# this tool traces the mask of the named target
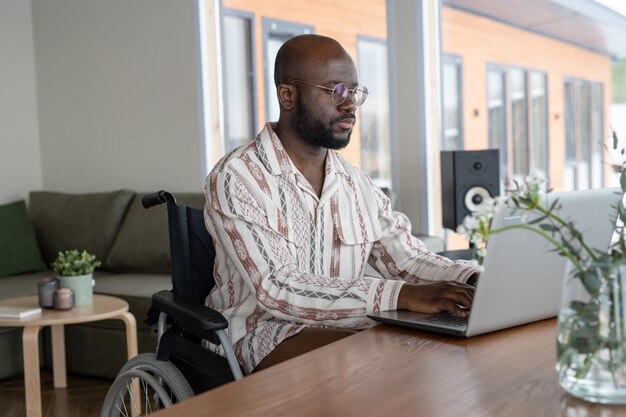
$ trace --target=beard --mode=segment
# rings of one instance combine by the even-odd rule
[[[315,117],[306,107],[302,101],[298,101],[296,105],[296,114],[295,120],[292,124],[292,131],[298,135],[302,141],[310,145],[336,150],[345,148],[349,143],[352,130],[345,132],[340,135],[334,134],[331,128],[324,125],[321,120]],[[331,124],[347,119],[354,119],[354,115],[351,114],[340,117],[332,121]]]

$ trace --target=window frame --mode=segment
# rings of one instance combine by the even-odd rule
[[[523,76],[524,84],[525,114],[525,120],[524,120],[526,136],[524,142],[525,161],[526,161],[525,171],[520,174],[522,178],[526,176],[531,172],[532,161],[531,163],[531,154],[530,150],[531,146],[531,122],[529,92],[529,69],[525,67],[517,65],[509,65],[506,68],[507,77],[506,75],[507,89],[511,88],[511,71],[521,71]],[[509,114],[508,118],[510,122],[510,134],[511,161],[513,165],[510,168],[511,174],[511,178],[515,178],[515,173],[513,172],[515,160],[515,150],[513,134],[514,125],[513,116],[513,102],[512,95],[509,90],[507,110]]]
[[[549,180],[550,161],[549,118],[549,99],[548,72],[542,69],[514,65],[510,65],[488,62],[486,75],[487,123],[489,127],[489,84],[488,80],[489,72],[496,72],[502,75],[505,107],[506,113],[504,118],[506,125],[503,130],[506,134],[506,152],[500,151],[501,177],[509,179],[516,178],[513,169],[513,122],[511,89],[511,70],[518,70],[523,72],[525,87],[524,91],[526,103],[526,140],[524,146],[526,154],[526,171],[520,175],[525,176],[536,171],[535,150],[535,122],[533,112],[533,107],[531,86],[532,74],[542,74],[545,84],[545,97],[546,101],[544,113],[546,124],[541,127],[547,134],[546,139],[546,179]],[[489,147],[498,147],[493,142],[489,136]],[[502,160],[502,154],[506,155],[506,161]]]
[[[565,162],[567,167],[567,161],[568,143],[567,139],[568,131],[568,121],[574,125],[575,164],[573,182],[572,186],[573,190],[578,190],[582,189],[579,167],[581,166],[582,145],[581,141],[582,129],[581,100],[580,87],[587,84],[589,91],[589,121],[588,125],[589,131],[589,154],[588,167],[588,189],[594,188],[594,183],[605,184],[605,174],[602,162],[599,167],[598,171],[594,173],[593,155],[595,147],[594,145],[593,106],[595,104],[594,93],[594,89],[599,86],[601,93],[599,102],[600,104],[600,121],[599,125],[600,129],[599,136],[604,140],[605,130],[605,125],[604,120],[606,112],[604,98],[606,93],[604,83],[596,81],[569,76],[563,77],[564,107],[565,158]],[[573,115],[569,115],[568,111],[567,94],[567,83],[573,85],[574,96],[573,111]],[[604,157],[602,144],[599,149]],[[569,121],[567,116],[573,116],[573,120]]]
[[[504,149],[500,149],[499,155],[500,157],[500,176],[502,181],[510,177],[509,137],[510,119],[508,85],[508,73],[507,66],[500,64],[488,62],[486,70],[487,78],[485,85],[486,91],[487,126],[488,136],[488,146],[493,149],[497,148],[499,149],[503,144],[495,144],[489,134],[489,84],[488,80],[489,72],[498,72],[501,76],[504,113],[504,117],[502,120],[502,130],[505,134],[505,138]]]
[[[530,152],[531,157],[529,168],[531,172],[536,171],[536,159],[535,161],[537,139],[535,136],[535,124],[532,99],[532,74],[539,74],[543,77],[545,89],[545,112],[544,110],[545,125],[541,127],[545,129],[546,137],[546,150],[544,155],[546,162],[545,171],[546,169],[546,179],[548,182],[547,186],[549,190],[550,166],[550,131],[549,108],[550,104],[549,99],[549,79],[547,71],[539,69],[528,69],[528,98],[530,127],[529,132],[529,142],[532,146]]]
[[[594,93],[595,91],[595,87],[600,87],[600,92],[599,103],[601,104],[599,114],[600,123],[599,124],[600,129],[599,133],[599,137],[605,140],[605,132],[606,128],[605,121],[606,114],[605,105],[605,96],[606,92],[604,83],[601,82],[591,81],[591,94],[592,98],[591,121],[591,130],[593,135],[593,106],[595,103]],[[604,142],[602,142],[598,145],[592,137],[591,150],[591,161],[590,165],[592,172],[591,185],[593,189],[594,183],[593,171],[594,167],[593,160],[594,151],[596,150],[594,143],[598,146],[597,150],[599,150],[601,155],[600,166],[598,167],[599,177],[598,182],[602,188],[605,184],[606,176],[604,166]]]
[[[464,78],[464,64],[462,56],[454,54],[442,53],[441,78],[442,81],[441,86],[441,115],[441,133],[440,150],[461,150],[465,148],[464,131],[464,86],[463,82]],[[451,149],[446,146],[445,125],[445,115],[443,78],[444,68],[445,64],[453,64],[456,68],[458,107],[458,149]]]
[[[248,52],[251,65],[249,69],[250,73],[249,75],[251,83],[251,107],[252,109],[251,120],[253,136],[249,139],[254,140],[254,135],[258,125],[258,95],[257,91],[258,85],[257,78],[258,76],[256,62],[256,49],[255,45],[256,37],[255,14],[251,12],[237,9],[221,7],[220,19],[221,35],[221,45],[222,51],[226,50],[226,42],[223,30],[225,26],[224,20],[226,16],[240,18],[248,20],[250,25],[250,38],[249,40],[251,48]],[[221,59],[222,73],[222,98],[223,116],[224,124],[223,128],[224,136],[224,145],[223,154],[233,149],[229,130],[228,121],[229,114],[227,100],[227,95],[223,94],[228,84],[228,72],[226,66],[226,59]]]
[[[270,91],[274,91],[271,86],[274,86],[273,76],[274,62],[269,63],[267,58],[268,46],[268,41],[273,37],[277,37],[281,36],[291,38],[303,34],[311,34],[315,33],[315,26],[306,24],[284,20],[262,16],[263,44],[263,65],[264,71],[265,101],[265,114],[267,122],[273,122],[270,119],[269,110],[271,107],[271,100],[276,100],[276,97],[270,97]],[[272,70],[270,74],[270,67]]]
[[[390,124],[387,132],[388,138],[388,147],[387,151],[389,158],[389,178],[385,179],[374,177],[371,174],[364,164],[365,158],[365,148],[363,140],[363,129],[360,130],[360,146],[361,168],[368,173],[368,175],[372,176],[372,181],[378,186],[381,187],[393,188],[393,175],[391,171],[392,159],[391,129]],[[356,39],[357,67],[359,74],[359,83],[365,85],[367,88],[367,83],[364,83],[360,76],[360,70],[361,60],[359,44],[361,42],[368,42],[384,46],[386,51],[387,57],[389,53],[387,39],[363,35],[357,33]],[[391,123],[390,112],[390,91],[388,87],[387,91],[388,97],[388,109],[389,124]],[[389,80],[389,72],[387,72],[387,78],[386,83],[388,86]]]

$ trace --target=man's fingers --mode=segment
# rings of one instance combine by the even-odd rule
[[[443,285],[453,287],[467,289],[473,291],[475,290],[475,287],[466,283],[459,282],[455,281],[447,281],[442,283]]]
[[[459,290],[451,293],[451,297],[456,303],[461,305],[467,308],[471,307],[473,300],[474,292],[465,290]]]
[[[453,284],[446,286],[445,290],[440,293],[441,298],[449,299],[467,308],[471,306],[475,290],[473,287],[462,284],[462,286],[458,286]]]
[[[453,301],[449,300],[445,300],[442,304],[441,307],[441,311],[446,311],[454,314],[461,317],[467,317],[469,314],[469,309],[466,307],[460,305]]]
[[[449,286],[445,292],[441,294],[441,295],[444,300],[447,311],[452,312],[462,317],[466,317],[468,314],[467,310],[471,308],[473,302],[474,290],[472,287],[463,287]]]
[[[443,311],[449,311],[460,316],[467,316],[466,310],[470,309],[472,305],[475,288],[466,284],[452,281],[453,282],[440,282],[417,285],[404,285],[401,291],[398,303],[399,309],[407,309],[413,311],[427,313],[435,313]]]
[[[458,305],[457,305],[454,310],[453,313],[460,317],[468,317],[469,315],[470,310],[468,308],[464,308]]]

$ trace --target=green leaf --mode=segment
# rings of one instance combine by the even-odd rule
[[[100,261],[96,261],[96,257],[84,250],[80,252],[77,250],[68,250],[63,252],[59,252],[56,260],[51,265],[52,269],[60,276],[64,276],[83,275],[93,273],[95,268],[99,267],[102,263]]]
[[[564,238],[565,239],[562,239],[561,243],[567,251],[575,255],[578,260],[580,257],[578,253],[577,253],[575,249],[572,245],[569,240]]]
[[[559,202],[559,200],[558,198],[554,200],[550,207],[548,211],[551,212],[556,209],[557,206]]]
[[[594,269],[592,268],[585,273],[580,276],[581,281],[583,285],[587,291],[590,295],[595,296],[599,293],[601,282]]]
[[[584,326],[572,330],[569,346],[574,349],[579,353],[587,354],[595,352],[599,348],[601,341],[598,335],[598,326]]]
[[[536,224],[549,218],[548,217],[547,215],[542,215],[528,222],[527,224]]]
[[[543,230],[547,232],[554,232],[558,231],[558,228],[550,224],[544,223],[542,224],[540,224],[539,227]]]
[[[583,302],[578,300],[575,300],[570,303],[570,308],[576,312],[578,314],[582,314],[580,313],[586,310],[587,308],[588,303]]]
[[[626,223],[626,209],[621,203],[618,207],[619,219]]]

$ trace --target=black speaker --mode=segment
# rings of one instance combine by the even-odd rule
[[[441,151],[442,214],[444,228],[455,230],[466,216],[483,208],[486,198],[500,195],[499,162],[499,151],[495,149],[472,151]]]

